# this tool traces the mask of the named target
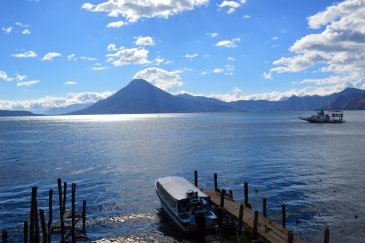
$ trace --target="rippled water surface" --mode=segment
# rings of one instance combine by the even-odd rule
[[[280,223],[281,204],[287,204],[287,227],[309,242],[322,242],[325,226],[330,228],[332,242],[365,242],[365,111],[349,111],[345,113],[346,124],[310,124],[297,119],[297,115],[307,115],[311,113],[235,113],[136,115],[66,116],[0,118],[0,228],[9,230],[13,241],[20,239],[23,220],[28,217],[32,186],[38,186],[40,207],[47,207],[49,189],[57,190],[57,178],[77,183],[77,201],[79,205],[85,198],[88,204],[87,229],[89,239],[93,241],[170,242],[191,240],[177,229],[160,209],[160,205],[154,190],[154,182],[159,177],[178,174],[193,182],[193,170],[199,170],[199,188],[213,188],[213,173],[218,173],[219,187],[233,190],[234,197],[242,201],[243,182],[247,181],[250,186],[250,200],[254,208],[261,210],[262,197],[268,198],[268,214]],[[207,241],[222,240],[212,233],[206,237]]]

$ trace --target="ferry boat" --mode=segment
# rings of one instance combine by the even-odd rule
[[[344,122],[343,117],[343,112],[341,111],[331,111],[317,110],[315,115],[314,115],[307,117],[300,116],[298,117],[299,119],[307,121],[311,123],[342,123]]]
[[[175,176],[170,176],[166,177],[160,178],[155,182],[155,190],[161,202],[161,207],[184,232],[194,232],[198,230],[200,226],[197,214],[201,217],[200,219],[201,223],[205,229],[212,229],[216,224],[217,219],[216,215],[212,212],[208,196],[184,178]]]

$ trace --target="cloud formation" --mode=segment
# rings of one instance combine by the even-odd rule
[[[345,83],[349,86],[360,87],[365,84],[365,17],[365,0],[347,0],[331,6],[325,10],[314,15],[308,18],[308,26],[312,29],[324,28],[320,33],[307,35],[296,41],[289,49],[294,55],[290,57],[282,57],[272,63],[276,66],[264,74],[265,78],[271,79],[274,73],[301,72],[313,68],[317,68],[317,72],[328,73],[331,75],[322,79],[306,79],[300,83],[312,83],[318,85],[323,85],[327,84],[343,86]]]
[[[229,1],[225,0],[220,4],[218,5],[219,9],[227,9],[227,13],[230,14],[234,13],[235,12],[237,8],[241,7],[242,5],[246,3],[246,0],[236,1]]]
[[[45,54],[41,60],[44,61],[53,61],[54,59],[54,58],[62,56],[60,55],[62,54],[55,52],[47,52],[49,53]]]
[[[120,47],[118,50],[115,45],[116,44],[109,44],[107,48],[109,52],[115,51],[115,53],[108,54],[106,55],[107,59],[107,62],[113,63],[111,64],[116,67],[120,67],[131,64],[147,64],[151,62],[148,59],[148,57],[149,51],[143,48],[134,48],[124,49],[124,47]]]
[[[35,85],[39,83],[41,81],[37,80],[30,80],[32,81],[17,82],[16,85],[17,87],[21,87],[25,86],[27,87]]]
[[[123,21],[118,21],[114,22],[108,23],[106,27],[109,28],[119,28],[125,25],[126,23]]]
[[[26,110],[46,110],[52,108],[58,108],[65,107],[76,104],[92,104],[102,99],[105,99],[115,93],[113,92],[108,91],[99,93],[93,92],[73,93],[69,93],[66,97],[62,98],[58,97],[49,97],[49,96],[37,99],[31,100],[16,101],[0,100],[0,109],[15,110],[15,109]]]
[[[237,44],[236,43],[240,41],[240,38],[235,38],[231,40],[226,40],[220,41],[215,44],[215,46],[220,47],[233,48],[237,47]]]
[[[134,38],[136,39],[135,44],[138,46],[154,46],[155,44],[154,39],[153,41],[152,37],[147,36],[143,37],[145,36],[139,36]]]
[[[115,17],[123,16],[127,22],[132,23],[137,21],[143,18],[149,18],[160,17],[167,18],[170,16],[175,15],[182,12],[192,10],[197,7],[207,4],[209,0],[175,0],[173,1],[157,0],[131,1],[119,0],[109,0],[96,5],[89,3],[84,3],[82,6],[83,9],[93,12],[104,12],[108,14],[108,16]]]
[[[136,73],[133,78],[136,79],[144,79],[147,81],[164,90],[168,90],[174,87],[181,86],[184,84],[182,83],[180,75],[178,75],[182,72],[178,70],[173,71],[169,71],[159,68],[146,68]]]
[[[35,58],[37,57],[37,53],[33,51],[26,51],[26,52],[14,54],[12,56],[16,58]]]

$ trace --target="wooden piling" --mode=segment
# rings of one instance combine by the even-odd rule
[[[220,207],[223,208],[224,208],[224,200],[226,192],[226,190],[224,189],[222,189],[220,197]]]
[[[194,183],[195,187],[198,187],[198,172],[196,169],[194,172]]]
[[[63,208],[62,206],[63,210],[63,214],[65,214],[66,210],[66,205],[67,197],[66,199],[67,193],[67,182],[64,182],[63,198]]]
[[[4,243],[8,243],[8,232],[6,230],[2,230],[2,242]]]
[[[76,242],[75,237],[75,200],[76,188],[76,184],[74,183],[72,183],[72,203],[71,201],[72,209],[71,207],[72,213],[72,229],[71,227],[72,241],[73,243]]]
[[[30,242],[39,242],[39,227],[38,216],[37,197],[37,187],[32,187],[31,205],[30,216],[30,225],[29,236]]]
[[[246,182],[244,182],[244,204],[247,208],[249,206],[248,199],[248,183]]]
[[[82,231],[85,235],[86,233],[86,200],[84,200],[83,203],[82,218]]]
[[[42,235],[42,241],[43,243],[47,243],[48,241],[46,226],[44,214],[44,210],[40,209],[39,208],[39,213],[41,225]]]
[[[232,200],[233,198],[233,191],[231,190],[229,190],[229,196]]]
[[[263,216],[266,217],[267,217],[267,199],[265,198],[263,198]]]
[[[48,209],[49,207],[48,214],[48,242],[50,243],[51,241],[51,229],[53,218],[53,205],[52,207],[53,201],[53,190],[51,190],[53,189],[49,190],[49,202]]]
[[[288,238],[287,243],[293,243],[294,239],[294,236],[292,231],[290,229],[288,232]]]
[[[217,177],[217,173],[214,173],[214,187],[215,191],[218,191],[218,184]]]
[[[243,204],[240,204],[239,213],[239,217],[238,226],[239,224],[238,230],[238,234],[241,234],[242,230],[242,226],[243,212],[244,208]]]
[[[23,235],[24,243],[28,243],[29,241],[29,239],[28,235],[29,237],[28,226],[28,221],[26,220],[24,220],[23,229]]]
[[[330,232],[329,228],[326,228],[324,234],[324,243],[329,243]]]
[[[253,234],[253,239],[257,239],[257,234],[258,236],[257,232],[258,218],[258,212],[259,211],[255,210],[254,219]]]
[[[61,241],[62,243],[65,242],[64,233],[64,226],[63,211],[62,194],[62,183],[60,178],[58,178],[58,184],[59,200],[60,215],[60,219],[61,235]]]
[[[286,208],[285,204],[282,204],[282,225],[285,229],[286,227]]]

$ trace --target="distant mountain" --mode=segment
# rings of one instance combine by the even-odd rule
[[[70,114],[128,114],[151,113],[182,113],[205,112],[224,112],[247,111],[261,112],[268,111],[293,111],[323,109],[365,109],[365,91],[353,88],[348,88],[340,92],[325,96],[320,96],[316,95],[299,97],[294,95],[286,100],[278,101],[256,100],[243,100],[232,102],[225,102],[217,99],[200,96],[194,96],[187,94],[178,95],[174,96],[156,87],[144,80],[137,79],[132,81],[125,87],[106,99],[101,100],[86,108],[69,113]]]
[[[99,101],[87,108],[70,113],[71,114],[127,114],[136,113],[134,114],[143,113],[181,113],[204,112],[211,112],[234,111],[234,109],[224,102],[222,103],[207,102],[193,98],[190,99],[185,97],[172,95],[154,86],[145,80],[139,79],[135,79],[125,87],[106,99]]]
[[[18,110],[0,110],[0,117],[18,116],[35,116],[35,114],[31,113],[33,112]]]
[[[87,108],[88,107],[92,105],[90,104],[74,104],[64,107],[53,108],[43,111],[42,110],[42,114],[51,115],[59,115],[66,114],[83,109]]]

